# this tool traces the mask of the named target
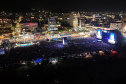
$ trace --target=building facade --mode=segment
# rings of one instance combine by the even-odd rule
[[[113,29],[118,29],[118,30],[122,28],[122,23],[120,22],[112,22],[114,23],[110,23],[110,28]]]
[[[35,30],[35,28],[38,28],[38,22],[20,22],[20,25],[23,31],[25,29],[26,32],[31,32]]]
[[[70,15],[70,26],[73,27],[73,28],[75,31],[82,30],[83,27],[84,29],[85,24],[85,20],[84,16],[81,16],[79,12],[77,13],[73,13],[73,11]]]
[[[70,15],[70,26],[72,26],[74,28],[78,28],[78,15],[77,14],[72,12]]]
[[[56,28],[56,21],[54,17],[50,17],[48,20],[48,26],[47,30],[49,31],[58,30],[58,28]]]
[[[3,35],[5,37],[9,37],[12,32],[11,30],[12,26],[12,22],[11,19],[0,19],[0,35]]]
[[[11,19],[0,19],[0,27],[3,28],[11,28],[12,27],[12,23]]]
[[[81,28],[83,28],[85,27],[85,18],[84,17],[80,17],[81,23],[80,22]]]
[[[63,21],[69,23],[70,23],[70,14],[69,13],[65,13],[63,16]]]

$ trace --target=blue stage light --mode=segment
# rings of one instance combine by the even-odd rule
[[[64,37],[63,39],[63,46],[65,44]]]
[[[107,31],[105,29],[103,32],[107,33]]]

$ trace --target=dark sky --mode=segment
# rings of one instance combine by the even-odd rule
[[[77,1],[73,0],[28,0],[30,1],[26,0],[16,0],[18,1],[10,0],[8,1],[4,0],[0,5],[0,10],[18,11],[23,11],[34,8],[42,9],[47,10],[62,9],[64,9],[70,11],[68,10],[83,11],[125,11],[126,9],[126,7],[125,2],[120,0],[121,1],[118,1],[114,0],[113,2],[110,0],[106,1],[108,0],[103,0],[99,1],[95,0],[75,0]]]

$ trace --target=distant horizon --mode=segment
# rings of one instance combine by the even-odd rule
[[[117,11],[113,10],[98,10],[100,9],[95,10],[91,9],[87,10],[69,10],[61,8],[53,9],[41,9],[35,8],[23,9],[17,10],[19,9],[14,9],[10,8],[12,9],[1,9],[0,11],[10,12],[15,13],[20,13],[31,12],[40,11],[38,10],[43,11],[41,10],[46,11],[48,11],[58,13],[67,13],[73,11],[78,12],[82,12],[80,11],[85,12],[126,12],[126,10],[115,10]],[[31,9],[35,9],[35,11],[33,10]]]
[[[0,6],[0,10],[2,10],[12,12],[23,12],[27,11],[26,12],[30,10],[28,9],[33,9],[33,8],[37,9],[41,9],[45,10],[52,11],[56,9],[62,9],[68,11],[85,11],[94,12],[98,12],[102,11],[100,12],[110,11],[110,12],[112,11],[113,12],[126,11],[126,7],[125,2],[121,0],[119,1],[101,0],[103,1],[95,0],[75,0],[77,1],[69,0],[52,0],[54,1],[50,0],[26,0],[16,1],[12,0],[8,1],[4,0],[4,2],[3,0]]]

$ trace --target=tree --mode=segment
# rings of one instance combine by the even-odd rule
[[[70,31],[68,30],[71,28],[67,27],[66,31]]]
[[[63,30],[58,30],[59,32],[63,32]]]
[[[15,29],[15,27],[11,27],[11,30],[14,31]]]
[[[65,22],[61,22],[61,26],[65,27],[69,27],[70,26],[69,23]]]
[[[14,35],[12,34],[10,34],[10,38],[13,38]]]

